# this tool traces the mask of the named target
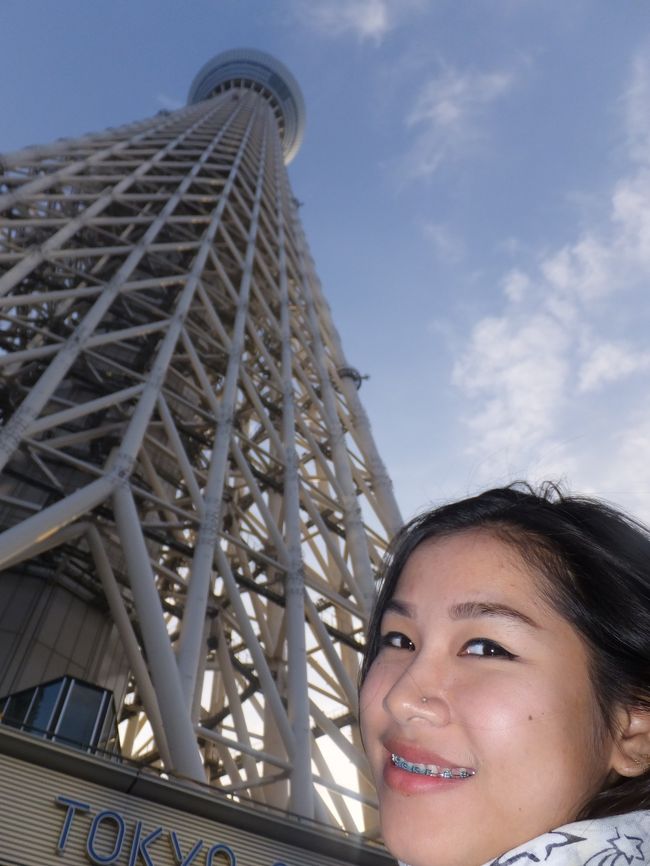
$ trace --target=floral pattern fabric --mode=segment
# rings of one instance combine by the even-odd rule
[[[575,822],[544,834],[511,850],[488,862],[483,866],[528,866],[532,864],[542,864],[550,866],[639,866],[650,863],[650,811],[638,811],[608,818]],[[399,861],[399,866],[409,866],[405,862]]]

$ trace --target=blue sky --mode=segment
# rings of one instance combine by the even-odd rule
[[[650,521],[650,3],[643,0],[175,0],[0,0],[0,152],[115,125],[183,104],[193,75],[213,53],[247,45],[273,53],[291,69],[303,89],[307,107],[307,136],[289,171],[317,266],[351,365],[370,376],[360,392],[406,517],[426,505],[517,478],[565,480],[569,488],[604,496]]]

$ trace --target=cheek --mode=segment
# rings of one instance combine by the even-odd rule
[[[469,685],[458,686],[450,698],[450,703],[462,715],[464,726],[469,730],[499,733],[525,732],[532,722],[537,722],[550,714],[555,714],[559,707],[547,701],[546,690],[525,681],[515,681],[510,677],[503,678],[487,675]]]
[[[462,717],[463,725],[481,757],[495,757],[505,765],[514,759],[517,763],[537,768],[534,773],[545,773],[545,768],[556,767],[558,761],[576,769],[592,760],[597,727],[592,697],[579,687],[569,688],[554,678],[547,679],[536,677],[515,682],[487,677],[456,693],[453,703]]]

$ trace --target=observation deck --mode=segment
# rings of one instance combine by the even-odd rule
[[[254,49],[236,49],[217,54],[201,68],[192,82],[188,97],[188,104],[194,104],[234,88],[250,89],[263,95],[270,104],[277,119],[283,146],[285,164],[290,163],[298,151],[303,138],[306,115],[303,96],[296,80],[282,63],[267,53]]]

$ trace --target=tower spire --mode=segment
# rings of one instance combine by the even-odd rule
[[[5,156],[0,177],[0,582],[5,614],[0,632],[6,650],[0,662],[0,699],[67,675],[113,692],[123,755],[222,791],[356,831],[365,827],[355,803],[372,810],[365,760],[359,747],[355,683],[377,566],[401,518],[312,265],[285,167],[302,142],[306,112],[298,84],[282,63],[248,48],[216,55],[195,76],[186,108],[101,133]]]

